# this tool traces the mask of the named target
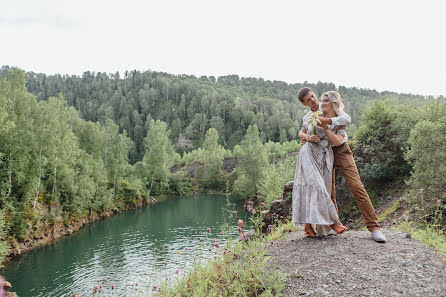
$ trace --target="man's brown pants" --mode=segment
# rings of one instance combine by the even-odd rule
[[[377,217],[370,199],[361,181],[357,167],[351,150],[347,143],[338,147],[333,147],[334,159],[333,180],[331,197],[337,209],[335,194],[335,186],[334,173],[336,169],[341,171],[350,189],[363,216],[366,225],[369,231],[379,230],[380,228]]]

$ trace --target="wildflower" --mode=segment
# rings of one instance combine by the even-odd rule
[[[272,224],[268,225],[268,229],[272,229],[272,225],[270,225]]]
[[[252,209],[252,214],[256,214],[256,210],[254,209]]]
[[[158,289],[158,287],[157,286],[153,286],[152,290],[155,291],[159,290]]]
[[[167,262],[165,261],[164,260],[164,265],[167,266]]]
[[[441,200],[439,198],[437,201],[437,204],[441,204]]]
[[[211,228],[208,227],[206,230],[206,232],[211,232]]]
[[[177,274],[179,274],[179,270],[178,269],[174,272]]]
[[[264,207],[265,205],[265,203],[263,202],[261,202],[261,206]]]
[[[111,285],[112,291],[114,288],[114,284]]]
[[[224,232],[222,231],[221,230],[220,235],[224,235]]]
[[[214,242],[214,248],[215,246],[218,250],[219,246],[219,242],[215,241],[217,242]]]
[[[138,286],[138,283],[134,284],[137,286]]]

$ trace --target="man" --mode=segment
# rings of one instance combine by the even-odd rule
[[[348,137],[345,134],[342,144],[336,147],[332,147],[334,155],[334,165],[333,176],[335,169],[340,170],[348,184],[349,187],[363,216],[364,221],[374,240],[383,243],[387,240],[380,230],[377,217],[369,197],[361,181],[358,170],[354,161],[352,152],[348,145],[347,141]],[[304,117],[304,122],[310,117],[312,113],[319,110],[320,104],[316,96],[310,88],[305,87],[300,90],[298,94],[298,98],[303,105],[311,109]],[[322,125],[348,125],[351,121],[350,117],[345,112],[339,116],[334,118],[330,118],[318,117]],[[307,134],[305,130],[300,130],[299,135],[303,145],[306,141],[313,142],[320,142],[319,136],[311,134]],[[333,178],[331,197],[336,206],[335,191],[335,183]]]

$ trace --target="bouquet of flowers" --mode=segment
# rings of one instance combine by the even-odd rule
[[[310,117],[307,122],[308,124],[312,123],[313,129],[313,134],[316,135],[316,127],[319,122],[320,125],[321,121],[318,118],[318,116],[322,114],[322,111],[318,110],[318,111],[312,113],[312,115]]]

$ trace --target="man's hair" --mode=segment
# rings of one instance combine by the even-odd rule
[[[308,92],[312,91],[309,87],[305,87],[301,89],[300,89],[298,93],[298,99],[303,103],[304,98],[308,93]]]

